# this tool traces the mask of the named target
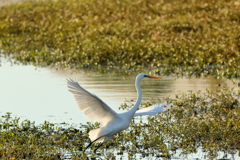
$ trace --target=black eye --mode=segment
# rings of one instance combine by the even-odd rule
[[[148,77],[148,75],[144,75],[144,77]]]

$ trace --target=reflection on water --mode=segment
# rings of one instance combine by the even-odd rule
[[[2,58],[0,70],[0,95],[1,99],[0,104],[0,111],[2,115],[7,112],[11,112],[17,116],[21,116],[25,119],[29,119],[38,123],[43,123],[44,120],[48,120],[53,123],[67,122],[68,123],[84,123],[88,120],[78,109],[74,99],[71,93],[67,91],[66,78],[71,77],[75,79],[85,88],[98,96],[116,111],[118,111],[119,105],[127,100],[136,100],[136,93],[134,83],[136,75],[125,75],[113,73],[99,73],[95,71],[79,71],[75,72],[71,71],[57,71],[53,69],[43,68],[37,68],[33,66],[11,65],[11,63]],[[219,80],[209,77],[199,79],[193,78],[189,79],[185,78],[176,79],[175,77],[160,77],[163,78],[159,80],[153,79],[145,79],[141,81],[141,86],[143,93],[143,100],[149,100],[153,98],[159,98],[168,96],[173,97],[181,92],[193,92],[199,90],[205,91],[207,89],[213,91],[225,87],[239,89],[238,85],[233,83],[229,80],[223,79]]]

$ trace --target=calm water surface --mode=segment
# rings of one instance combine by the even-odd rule
[[[11,112],[13,116],[21,117],[22,120],[29,119],[37,124],[43,123],[46,120],[52,123],[60,123],[64,122],[72,124],[85,123],[89,120],[79,111],[72,94],[67,91],[66,78],[71,77],[75,79],[85,88],[98,96],[116,111],[119,111],[118,108],[122,103],[136,100],[136,93],[134,85],[134,82],[136,75],[128,76],[124,76],[120,74],[109,73],[103,74],[92,71],[80,71],[76,72],[70,71],[57,71],[53,69],[45,68],[37,68],[33,66],[13,65],[0,56],[0,114],[2,115],[7,112]],[[239,90],[239,81],[237,84],[233,84],[230,80],[222,79],[220,80],[209,77],[199,79],[193,78],[189,79],[185,78],[164,77],[160,80],[146,79],[141,82],[141,86],[143,93],[143,101],[152,99],[153,98],[159,98],[168,96],[173,98],[178,94],[182,92],[195,92],[199,90],[203,92],[207,89],[214,92],[224,87],[231,88],[235,90]],[[200,149],[198,153],[189,155],[187,159],[196,160],[200,159],[195,157],[202,157],[203,153]],[[22,0],[0,0],[0,7],[4,5],[21,1]],[[171,159],[181,159],[177,155],[181,153],[179,149],[176,157]],[[220,158],[223,153],[219,153]],[[138,156],[142,159],[141,155]]]
[[[118,109],[121,103],[136,100],[136,93],[134,83],[136,74],[130,76],[112,73],[107,73],[103,74],[92,71],[79,71],[75,72],[71,71],[57,71],[53,69],[45,68],[37,68],[30,65],[26,66],[22,65],[13,65],[5,59],[1,57],[0,76],[0,95],[1,99],[0,104],[0,113],[3,114],[10,111],[14,116],[21,117],[22,120],[29,119],[36,122],[37,124],[42,123],[46,120],[55,123],[59,123],[64,122],[72,124],[85,123],[89,120],[79,110],[71,93],[67,91],[66,78],[70,77],[75,79],[85,88],[98,96],[116,111],[123,112]],[[200,90],[204,92],[207,88],[212,91],[225,87],[239,89],[238,85],[233,83],[229,80],[224,79],[218,80],[211,77],[198,79],[194,78],[191,79],[183,78],[176,79],[175,77],[163,77],[159,80],[153,79],[145,79],[141,81],[141,86],[143,93],[143,101],[150,100],[154,98],[170,97],[174,97],[181,92],[194,92]]]

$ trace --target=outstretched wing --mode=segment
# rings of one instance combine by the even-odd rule
[[[117,117],[117,113],[114,111],[106,104],[99,98],[96,95],[92,94],[80,86],[79,83],[69,78],[68,80],[67,78],[67,83],[69,91],[73,94],[76,101],[80,110],[84,112],[85,116],[89,118],[87,119],[93,120],[100,121],[103,126],[106,122],[108,122]]]
[[[170,108],[172,104],[170,104],[166,107],[164,107],[165,105],[165,103],[160,103],[156,104],[152,106],[140,109],[139,111],[138,109],[134,115],[134,117],[142,115],[156,115],[158,113],[163,112],[169,109],[170,109]]]

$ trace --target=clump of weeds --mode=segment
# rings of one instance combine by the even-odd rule
[[[240,63],[240,13],[239,15],[240,6],[239,2],[234,0],[205,0],[201,1],[189,0],[164,1],[154,0],[107,0],[103,1],[87,0],[28,0],[21,3],[0,7],[0,46],[3,50],[3,54],[9,55],[16,60],[25,64],[32,64],[40,66],[53,66],[57,68],[71,68],[78,69],[82,68],[106,66],[111,67],[119,67],[134,70],[138,67],[143,68],[152,68],[159,74],[185,75],[189,76],[193,75],[198,76],[210,74],[217,77],[235,78],[239,77]]]

